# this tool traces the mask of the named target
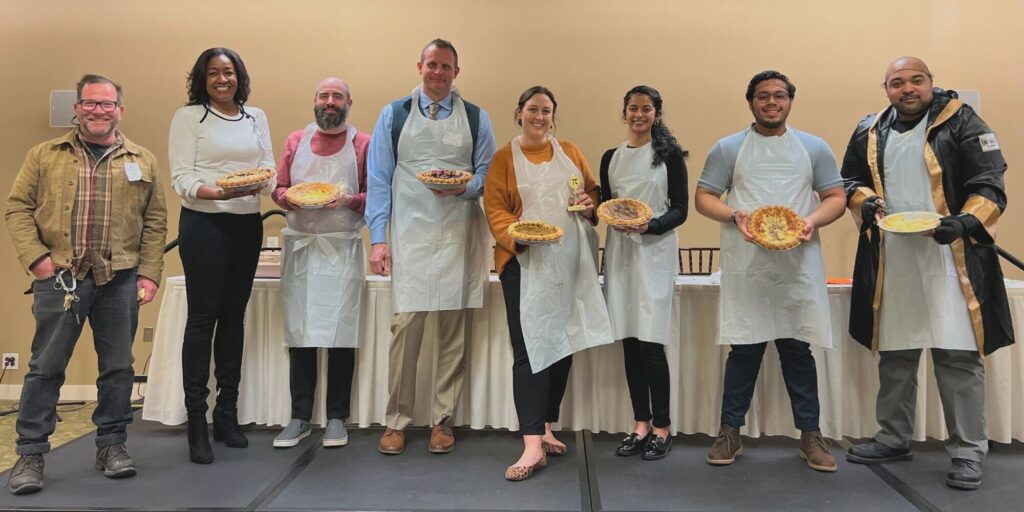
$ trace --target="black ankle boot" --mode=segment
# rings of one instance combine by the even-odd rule
[[[224,442],[226,446],[236,448],[244,448],[248,446],[248,441],[241,429],[237,420],[237,413],[232,413],[221,410],[215,409],[213,415],[213,438],[215,442]]]
[[[200,464],[209,464],[213,462],[214,458],[209,439],[208,425],[205,417],[189,417],[188,422],[187,433],[189,449],[189,457],[192,462]]]

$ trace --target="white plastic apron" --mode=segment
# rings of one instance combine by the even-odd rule
[[[658,235],[627,235],[608,228],[606,235],[605,260],[605,294],[615,339],[634,337],[644,341],[665,344],[669,340],[675,279],[678,273],[678,239],[674,230]],[[613,154],[609,166],[608,176],[612,197],[634,198],[647,204],[653,209],[655,219],[664,214],[669,206],[667,171],[665,163],[652,167],[653,150],[651,143],[632,149],[624,143]]]
[[[723,223],[721,229],[721,288],[718,344],[754,344],[781,338],[792,338],[827,348],[831,348],[830,319],[825,273],[817,232],[812,240],[787,251],[772,251],[745,241],[737,228],[730,223]],[[766,137],[749,128],[737,157],[732,184],[726,202],[730,206],[750,212],[760,206],[779,205],[791,208],[804,218],[812,213],[820,202],[813,188],[813,171],[809,154],[792,130],[787,130],[783,135]]]
[[[879,350],[894,350],[934,348],[978,351],[974,333],[949,245],[938,245],[932,238],[918,235],[897,235],[885,233],[883,239],[885,260],[879,326]],[[904,133],[890,132],[884,152],[884,184],[887,213],[907,211],[936,211],[929,174],[924,159],[927,115],[913,129]]]
[[[570,192],[567,183],[571,176],[581,176],[581,172],[565,154],[556,140],[549,136],[553,151],[553,159],[543,164],[533,164],[523,155],[518,135],[512,142],[513,160],[518,188],[523,204],[523,219],[540,220],[562,228],[566,235],[556,244],[531,246],[517,256],[521,266],[520,301],[520,315],[525,344],[533,372],[537,373],[570,354],[595,346],[611,343],[613,339],[605,302],[600,287],[597,269],[597,233],[581,214],[567,211]]]
[[[447,119],[431,121],[422,115],[419,105],[420,91],[418,86],[412,93],[411,111],[402,130],[397,150],[397,163],[392,184],[393,203],[391,222],[392,280],[394,313],[482,308],[484,287],[489,273],[487,254],[490,248],[488,227],[478,200],[468,200],[458,197],[437,197],[415,178],[418,172],[440,168],[447,169],[472,170],[473,142],[463,101],[453,90],[453,112]]]
[[[284,341],[288,347],[358,347],[362,325],[361,308],[365,287],[365,261],[363,245],[359,230],[365,223],[363,215],[343,206],[336,209],[297,209],[287,213],[288,227],[282,230],[284,241],[281,287],[284,306]],[[311,123],[306,129],[296,151],[290,174],[292,184],[318,181],[344,185],[348,191],[359,191],[358,170],[354,147],[355,127],[348,125],[346,145],[336,154],[322,158],[311,151],[310,142],[317,128]]]

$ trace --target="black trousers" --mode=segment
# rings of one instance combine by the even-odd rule
[[[318,375],[317,360],[318,347],[301,348],[291,347],[289,351],[290,361],[290,385],[292,418],[309,421],[312,417],[315,389]],[[327,371],[326,410],[327,418],[344,420],[349,416],[351,390],[355,359],[355,348],[327,348],[328,366]]]
[[[817,378],[815,362],[808,343],[793,339],[776,339],[775,343],[780,358],[784,381],[790,398],[795,427],[804,432],[819,431],[819,403],[817,391]],[[763,356],[767,346],[766,342],[752,345],[732,345],[727,361],[725,372],[721,422],[736,428],[745,425],[745,415],[749,408]]]
[[[513,387],[514,401],[522,435],[543,435],[545,431],[545,422],[557,422],[560,408],[567,384],[572,362],[572,355],[568,356],[539,372],[533,373],[526,348],[520,321],[520,292],[521,268],[517,259],[513,258],[505,267],[500,277],[506,309],[507,320],[514,359],[513,370]]]
[[[182,350],[183,383],[186,409],[189,416],[202,416],[206,414],[211,350],[213,354],[217,389],[217,410],[235,414],[241,370],[245,309],[250,296],[262,242],[262,223],[258,214],[205,213],[182,208],[179,225],[179,250],[185,274],[188,311]]]
[[[622,341],[626,379],[634,414],[634,421],[652,421],[653,427],[666,428],[671,424],[669,415],[670,385],[669,368],[663,345],[639,340],[635,338],[627,338]]]

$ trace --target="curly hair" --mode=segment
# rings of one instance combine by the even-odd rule
[[[250,93],[250,79],[244,63],[239,55],[232,49],[221,47],[215,47],[206,50],[199,56],[187,77],[186,82],[188,97],[187,105],[204,105],[208,103],[210,98],[206,85],[207,65],[212,58],[223,55],[231,61],[235,71],[238,83],[233,102],[240,107],[244,106]]]
[[[624,120],[630,99],[635,95],[640,94],[647,96],[652,100],[655,110],[655,120],[651,128],[652,146],[654,153],[651,164],[654,168],[664,162],[675,153],[679,153],[684,158],[688,157],[689,151],[681,147],[676,138],[662,120],[662,109],[663,101],[659,92],[651,86],[639,85],[629,90],[624,96],[622,114]]]

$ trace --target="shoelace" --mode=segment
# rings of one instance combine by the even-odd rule
[[[20,470],[23,471],[29,469],[33,469],[37,471],[43,467],[43,461],[42,457],[23,457],[19,459],[17,466],[20,465]]]

